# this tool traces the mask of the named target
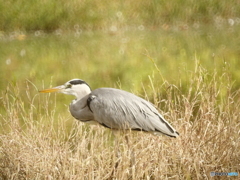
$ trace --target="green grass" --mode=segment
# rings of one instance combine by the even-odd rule
[[[127,2],[119,1],[110,2],[105,0],[101,1],[93,0],[88,1],[82,0],[75,0],[68,2],[62,0],[40,1],[42,2],[32,1],[25,2],[24,0],[10,1],[6,2],[2,0],[0,2],[0,10],[2,14],[0,18],[0,30],[5,31],[12,31],[21,30],[32,31],[39,30],[52,31],[59,28],[64,29],[74,29],[76,25],[83,29],[93,30],[98,29],[107,29],[114,24],[118,27],[125,27],[126,25],[137,26],[142,25],[154,28],[161,27],[163,24],[168,25],[176,24],[181,25],[198,23],[203,24],[213,24],[217,18],[221,18],[226,19],[239,17],[240,11],[237,0],[232,0],[227,2],[215,0],[207,1],[198,1],[198,2],[190,0],[182,1],[181,0],[175,1],[147,1],[142,0],[137,3],[135,1],[131,0]]]
[[[142,31],[137,29],[125,31],[122,28],[113,34],[108,32],[100,31],[93,32],[83,31],[79,36],[74,32],[64,33],[57,35],[55,33],[49,34],[44,33],[38,37],[33,34],[26,34],[24,37],[18,34],[10,35],[5,35],[0,43],[3,48],[0,51],[1,64],[0,69],[1,70],[0,77],[4,80],[0,82],[0,87],[6,87],[7,83],[12,81],[20,83],[21,91],[25,91],[25,79],[32,81],[38,88],[42,88],[42,81],[44,81],[45,86],[49,86],[51,81],[55,85],[61,84],[68,80],[76,77],[84,79],[94,88],[102,86],[119,86],[115,83],[120,81],[123,89],[135,91],[141,91],[141,83],[148,83],[148,76],[155,77],[160,84],[162,80],[151,61],[151,58],[155,61],[163,77],[167,79],[170,83],[178,85],[181,81],[182,86],[186,86],[189,79],[189,73],[194,72],[196,58],[209,73],[216,71],[221,75],[226,72],[230,73],[230,77],[234,82],[234,90],[238,89],[240,82],[240,74],[238,70],[239,63],[239,42],[237,38],[239,30],[238,26],[233,27],[231,32],[228,27],[219,30],[215,34],[216,28],[204,26],[196,30],[192,28],[186,31],[170,29],[171,30],[152,30],[146,29]],[[17,38],[23,38],[21,41]]]
[[[0,18],[0,123],[0,179],[80,179],[113,179],[203,179],[209,176],[211,171],[222,172],[239,172],[239,107],[240,68],[239,40],[240,34],[239,7],[236,0],[225,2],[216,0],[195,2],[190,0],[184,1],[141,1],[115,2],[103,1],[30,1],[0,1],[0,10],[2,14]],[[158,137],[143,133],[130,133],[128,144],[121,135],[114,140],[110,130],[101,127],[89,126],[75,120],[67,110],[73,97],[60,94],[39,94],[37,90],[62,84],[73,78],[85,79],[93,89],[100,87],[111,87],[120,88],[134,93],[154,103],[167,120],[181,133],[179,138]]]

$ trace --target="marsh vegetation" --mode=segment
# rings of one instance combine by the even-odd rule
[[[0,99],[0,179],[210,179],[210,172],[239,172],[240,168],[239,138],[240,74],[240,45],[240,11],[237,0],[225,2],[216,0],[196,2],[190,1],[141,1],[115,2],[103,1],[57,1],[53,0],[38,2],[33,1],[23,2],[19,0],[15,2],[0,1],[0,8],[2,15],[0,19],[0,79],[1,94]],[[179,131],[180,137],[175,139],[138,132],[127,133],[130,141],[126,143],[124,136],[113,137],[111,131],[102,127],[87,125],[75,120],[68,112],[68,105],[73,97],[60,94],[39,94],[37,90],[58,85],[74,78],[85,79],[93,89],[100,87],[112,87],[124,89],[151,101],[171,124]]]

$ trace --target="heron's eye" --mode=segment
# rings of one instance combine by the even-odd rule
[[[66,88],[71,88],[72,86],[73,85],[70,84],[66,85]]]

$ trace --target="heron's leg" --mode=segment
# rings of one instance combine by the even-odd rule
[[[110,177],[114,179],[115,177],[116,179],[116,174],[118,170],[119,165],[123,159],[129,158],[130,163],[129,164],[129,177],[131,180],[131,176],[132,178],[134,172],[133,168],[135,168],[136,161],[134,148],[133,145],[137,142],[133,142],[133,132],[129,131],[125,131],[113,130],[112,132],[114,139],[114,148],[116,160],[114,163],[114,166]]]
[[[110,178],[111,179],[115,179],[116,177],[116,175],[117,169],[122,158],[121,157],[121,153],[119,148],[120,146],[120,132],[116,130],[113,130],[111,131],[114,139],[114,149],[116,161],[112,163],[114,163],[114,166],[111,173]]]
[[[124,136],[127,147],[126,151],[128,152],[128,156],[130,159],[129,174],[129,176],[130,180],[133,176],[133,172],[134,172],[133,168],[135,168],[136,160],[135,152],[134,150],[134,146],[136,143],[133,138],[134,132],[131,132],[131,130],[129,131],[124,132]]]

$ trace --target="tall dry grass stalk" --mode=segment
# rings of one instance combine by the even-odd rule
[[[0,154],[0,179],[117,179],[122,180],[131,179],[135,180],[144,179],[210,179],[210,172],[240,172],[240,148],[239,143],[240,125],[239,121],[240,91],[232,91],[231,86],[231,80],[227,73],[220,75],[216,73],[210,74],[198,65],[195,71],[189,74],[190,81],[185,94],[181,92],[182,86],[170,85],[166,81],[159,91],[155,85],[154,94],[154,101],[156,105],[161,105],[161,109],[166,113],[164,115],[180,133],[180,137],[175,139],[163,136],[154,136],[150,134],[139,132],[127,132],[127,141],[124,135],[113,136],[111,131],[102,127],[86,125],[71,118],[73,122],[70,131],[66,126],[66,120],[71,116],[67,115],[58,116],[56,106],[52,103],[49,111],[48,97],[33,95],[27,90],[25,94],[18,94],[18,88],[11,86],[2,94],[1,100],[6,112],[1,115]],[[25,102],[20,98],[27,95],[29,101]],[[166,97],[162,97],[160,91],[165,91]]]

